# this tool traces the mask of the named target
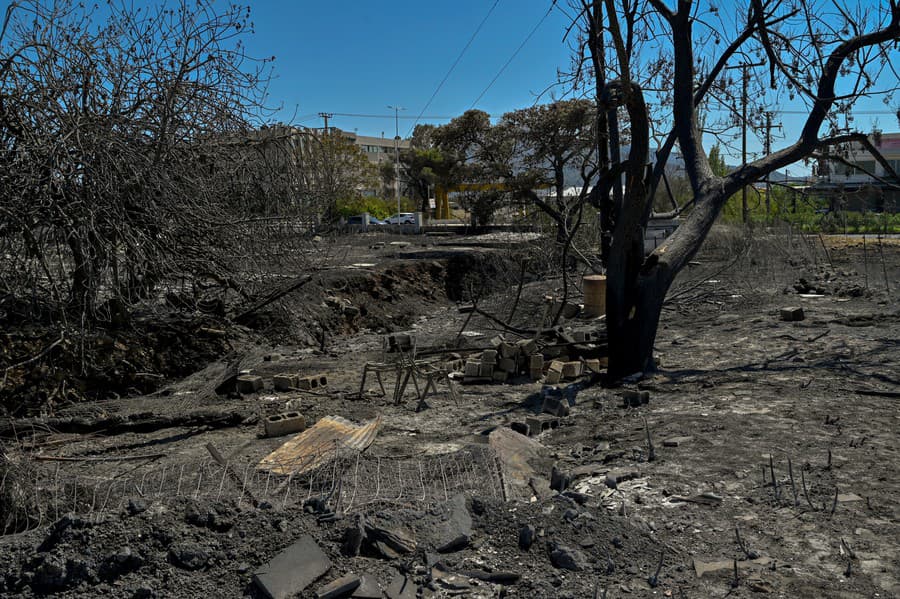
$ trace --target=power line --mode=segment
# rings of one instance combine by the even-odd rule
[[[421,112],[416,118],[407,135],[410,136],[419,120],[430,105],[458,64],[498,4],[500,0],[495,1],[477,27],[443,78],[440,82],[423,108]]]
[[[339,116],[361,118],[366,118],[393,119],[397,118],[402,119],[416,119],[421,118],[441,120],[457,118],[454,116],[425,115],[427,116],[420,115],[418,117],[399,115],[399,117],[395,117],[395,115],[385,114],[371,114],[349,113],[342,113],[336,112],[332,115]]]
[[[549,16],[552,12],[557,0],[553,0],[550,7],[525,38],[495,76],[472,104],[471,109],[474,107],[489,90],[531,38],[535,34],[538,29]]]

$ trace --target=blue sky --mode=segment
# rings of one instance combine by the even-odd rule
[[[312,127],[322,127],[321,111],[335,114],[328,124],[367,135],[393,137],[395,129],[392,106],[401,106],[400,135],[409,136],[417,116],[424,113],[421,122],[443,123],[452,118],[475,106],[497,117],[506,112],[551,100],[551,94],[561,95],[564,90],[555,86],[558,69],[568,69],[571,53],[562,38],[570,19],[559,9],[550,10],[552,0],[384,0],[378,1],[356,0],[249,0],[256,33],[245,39],[250,55],[260,57],[275,56],[274,77],[269,88],[269,105],[281,107],[271,119]],[[783,129],[774,129],[773,150],[783,146],[798,135],[804,117],[800,100],[770,105]],[[877,124],[887,132],[900,129],[892,109],[876,100],[861,100],[854,125],[865,132]],[[483,20],[483,26],[439,91],[435,90]],[[751,160],[761,148],[761,141],[751,133],[748,142]],[[739,164],[740,156],[735,145],[725,151],[728,164]],[[853,0],[846,5],[875,7],[883,0]],[[797,164],[791,172],[796,175],[809,170]],[[152,0],[135,0],[135,5],[152,4]],[[0,0],[0,8],[9,5],[8,0]]]
[[[463,47],[494,4],[494,0],[457,0],[446,2],[399,0],[368,2],[360,0],[277,2],[269,0],[253,2],[252,16],[257,34],[249,43],[249,49],[259,55],[276,55],[276,78],[271,85],[271,100],[285,106],[278,116],[304,125],[323,126],[317,112],[386,115],[389,119],[347,117],[337,114],[329,123],[361,134],[394,136],[395,123],[389,105],[405,106],[400,123],[401,135],[405,136]],[[548,11],[549,0],[499,0],[479,33],[424,114],[455,117],[469,108]],[[562,41],[567,18],[559,11],[554,9],[475,107],[495,115],[533,104],[538,94],[556,81],[558,67],[567,65],[569,53]]]
[[[317,112],[335,113],[329,124],[363,134],[393,137],[395,124],[387,105],[401,105],[400,135],[409,135],[415,118],[424,110],[425,116],[457,116],[469,108],[540,21],[540,26],[475,107],[495,116],[536,103],[538,95],[556,82],[558,68],[568,68],[570,53],[562,39],[569,20],[558,8],[547,14],[551,0],[498,0],[465,0],[447,2],[396,0],[373,2],[358,0],[284,2],[254,1],[252,14],[257,33],[248,45],[258,55],[276,55],[275,76],[270,89],[272,103],[284,105],[276,118],[308,126],[323,126]],[[777,149],[799,133],[804,115],[789,112],[804,110],[799,101],[771,107],[785,112],[774,118],[783,128],[774,130],[773,148]],[[859,114],[854,125],[868,131],[876,122],[887,131],[898,129],[891,109],[876,101],[862,101],[858,108],[880,114]],[[427,109],[425,105],[471,36],[490,10],[490,15],[469,48]],[[751,154],[761,150],[761,142],[751,134],[748,143]],[[729,164],[740,163],[738,152],[725,150]],[[351,117],[346,114],[380,115],[391,118]],[[446,123],[446,119],[422,118],[423,122]],[[794,174],[809,171],[801,165],[795,165]],[[861,0],[862,6],[877,0]],[[547,94],[540,101],[550,101]]]

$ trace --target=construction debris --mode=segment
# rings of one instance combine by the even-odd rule
[[[373,442],[381,423],[381,416],[363,425],[356,425],[341,417],[335,416],[327,416],[320,419],[316,424],[292,438],[260,461],[257,467],[262,470],[281,475],[296,475],[313,470],[333,459],[341,450],[363,451]]]

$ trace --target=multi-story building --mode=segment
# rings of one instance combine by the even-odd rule
[[[395,142],[394,138],[367,136],[359,135],[354,132],[349,132],[337,129],[333,130],[339,132],[347,139],[355,143],[363,152],[372,163],[379,164],[386,161],[393,161],[395,153]],[[397,146],[401,152],[410,147],[410,139],[400,139]]]
[[[900,172],[900,133],[884,133],[876,132],[869,136],[869,140],[884,157],[895,172],[892,174],[861,144],[853,142],[842,154],[847,163],[832,159],[821,159],[817,166],[815,182],[807,191],[827,201],[830,209],[864,210],[894,212],[900,210],[900,180],[893,175]]]

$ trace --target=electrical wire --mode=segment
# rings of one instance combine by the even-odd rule
[[[414,119],[423,118],[439,120],[449,120],[457,117],[452,116],[430,115],[425,116],[421,115],[417,117],[400,115],[380,114],[370,114],[348,113],[343,113],[335,112],[331,115],[338,116],[361,118],[369,118],[390,119],[392,120],[396,118],[403,119]]]
[[[498,4],[500,0],[495,0],[485,16],[481,21],[445,75],[436,88],[418,116],[415,119],[406,137],[410,137],[415,127],[438,93],[458,64]],[[434,117],[423,117],[426,118],[436,118]]]
[[[553,0],[548,10],[537,23],[533,28],[490,82],[472,104],[470,109],[474,108],[475,106],[490,89],[503,73],[505,70],[529,41],[552,12],[558,0]]]

